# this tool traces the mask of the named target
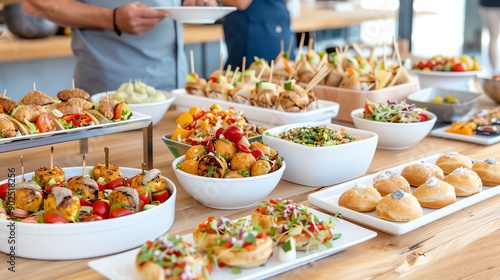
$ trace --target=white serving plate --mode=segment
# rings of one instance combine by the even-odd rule
[[[297,258],[289,262],[280,262],[278,259],[278,250],[275,248],[272,256],[264,265],[250,269],[241,269],[241,274],[233,274],[230,267],[225,267],[217,269],[211,274],[211,278],[219,280],[248,279],[263,279],[298,267],[339,252],[349,247],[376,237],[377,233],[373,231],[363,228],[344,220],[338,220],[335,225],[335,232],[342,234],[342,238],[332,241],[333,248],[316,251],[311,251],[308,253],[297,251]],[[139,248],[131,251],[97,260],[88,263],[89,266],[109,279],[123,279],[136,280],[143,279],[137,271],[135,267],[135,259]],[[311,209],[309,209],[321,219],[329,219],[330,215]],[[184,239],[194,245],[192,234],[183,236]]]
[[[460,134],[446,132],[445,130],[452,127],[450,125],[432,130],[430,133],[432,136],[461,141],[474,143],[484,145],[491,145],[500,142],[500,135],[495,136],[491,136],[474,134],[469,136]]]
[[[333,213],[340,212],[344,218],[348,219],[393,235],[401,235],[449,215],[462,209],[494,196],[500,194],[500,187],[483,187],[482,192],[468,197],[457,197],[456,202],[440,209],[433,209],[422,207],[424,216],[408,222],[394,222],[378,218],[375,211],[364,213],[351,210],[338,205],[338,199],[344,191],[351,188],[357,183],[361,183],[367,185],[372,185],[373,178],[381,172],[353,180],[312,194],[308,196],[309,203]],[[399,174],[404,167],[409,164],[424,161],[424,162],[435,163],[441,154],[434,155],[389,169]]]
[[[108,127],[113,126],[118,126],[122,124],[127,123],[134,121],[138,121],[142,120],[151,119],[151,116],[147,115],[137,112],[133,111],[133,116],[128,120],[117,122],[113,122],[103,123],[96,125],[90,125],[88,126],[69,129],[52,131],[43,133],[27,135],[22,135],[14,137],[8,138],[0,138],[0,144],[3,144],[15,141],[25,140],[32,139],[36,139],[48,137],[61,134],[81,132],[91,129],[95,129]]]
[[[236,10],[236,7],[205,6],[161,6],[159,7],[151,7],[154,9],[163,10],[169,12],[171,17],[177,21],[182,23],[197,24],[211,24],[215,23],[215,21]]]
[[[175,215],[176,186],[170,179],[164,178],[173,195],[159,206],[149,210],[122,217],[93,222],[60,224],[39,224],[15,222],[15,255],[19,257],[46,260],[66,260],[96,257],[122,252],[140,246],[146,241],[159,237],[169,229],[173,223]],[[0,220],[0,252],[8,254],[12,245],[7,242],[11,230],[8,226],[13,221]],[[82,175],[82,167],[69,167],[64,169],[66,178]],[[131,177],[141,172],[139,169],[120,167],[124,177]],[[32,178],[34,172],[25,174],[26,181]],[[21,176],[16,176],[16,182],[21,182]],[[87,167],[86,174],[93,167]],[[0,183],[6,183],[6,179]]]
[[[243,111],[245,117],[252,123],[264,125],[273,126],[303,122],[323,122],[330,123],[332,118],[337,116],[340,107],[338,103],[324,100],[318,100],[318,108],[316,109],[305,112],[287,112],[245,104],[227,101],[192,95],[190,95],[183,89],[177,89],[172,91],[172,93],[175,97],[174,103],[178,111],[188,111],[191,106],[196,106],[208,108],[214,104],[217,104],[223,108],[226,109],[230,107],[234,107],[236,111]]]

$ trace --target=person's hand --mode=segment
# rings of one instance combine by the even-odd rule
[[[151,9],[150,7],[146,6],[139,2],[131,2],[119,7],[116,12],[115,22],[119,30],[124,33],[140,35],[146,33],[152,29],[160,22],[165,18],[170,16],[168,12],[160,10]]]
[[[218,5],[216,0],[184,0],[183,2],[183,6],[216,6]]]

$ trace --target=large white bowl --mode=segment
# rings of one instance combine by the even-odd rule
[[[284,173],[283,178],[284,180],[303,185],[313,187],[321,187],[335,184],[355,178],[365,174],[368,169],[375,152],[377,143],[378,136],[374,133],[353,128],[327,123],[330,128],[338,130],[344,128],[346,132],[352,135],[361,137],[363,139],[358,141],[335,146],[323,147],[311,147],[298,144],[275,137],[274,136],[294,128],[306,126],[316,126],[325,124],[325,122],[304,122],[272,128],[264,132],[262,136],[263,142],[279,152],[279,155],[283,157],[287,163],[287,168]]]
[[[463,91],[472,91],[477,92],[477,88],[474,84],[474,80],[480,71],[453,72],[449,71],[435,71],[415,70],[411,70],[410,73],[418,76],[419,83],[422,90],[428,87],[433,87],[451,89]]]
[[[175,99],[175,96],[168,92],[163,92],[167,98],[166,100],[152,103],[144,103],[138,104],[126,103],[131,108],[133,112],[138,112],[147,115],[151,116],[152,124],[155,125],[160,121]],[[91,98],[97,105],[101,99],[106,96],[106,93],[98,93],[91,96]],[[114,94],[114,91],[108,91],[108,96]]]
[[[185,155],[175,159],[172,163],[172,167],[180,184],[191,196],[205,206],[218,209],[240,209],[249,207],[261,202],[268,194],[272,192],[279,182],[286,167],[284,160],[280,169],[268,174],[253,177],[239,178],[211,178],[189,174],[177,168],[177,165],[183,162]]]
[[[12,253],[10,246],[15,246],[15,257],[49,260],[65,260],[97,257],[122,252],[140,246],[148,240],[152,240],[167,232],[173,223],[175,215],[175,203],[177,192],[175,185],[171,180],[164,178],[172,194],[170,198],[160,205],[149,210],[122,217],[93,222],[60,224],[37,224],[0,220],[0,251],[8,255]],[[63,168],[67,178],[82,174],[82,167]],[[119,167],[125,177],[131,177],[139,173],[140,169],[127,168]],[[27,179],[32,178],[33,172],[25,175]],[[16,176],[16,182],[21,181],[21,176]],[[10,236],[14,242],[8,242]],[[7,182],[5,179],[2,183]]]
[[[352,111],[351,116],[356,127],[360,129],[371,131],[378,134],[379,138],[377,148],[389,150],[401,150],[406,149],[422,140],[432,129],[437,119],[436,115],[428,111],[423,111],[428,117],[427,121],[415,123],[392,123],[382,122],[364,119],[359,116],[363,111],[365,109],[361,108]]]

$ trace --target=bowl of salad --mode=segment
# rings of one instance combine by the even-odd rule
[[[375,103],[368,100],[364,107],[352,111],[351,116],[356,128],[373,132],[379,136],[377,148],[389,150],[401,150],[406,149],[419,142],[431,131],[437,119],[436,115],[430,112],[420,108],[413,104],[391,102],[383,103]]]

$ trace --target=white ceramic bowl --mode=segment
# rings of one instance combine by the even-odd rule
[[[438,122],[451,122],[458,121],[473,111],[478,100],[481,98],[482,94],[468,91],[461,91],[450,89],[446,89],[430,87],[431,88],[426,88],[409,95],[407,98],[410,101],[407,103],[413,103],[420,108],[425,108],[436,115]],[[451,96],[456,97],[457,103],[438,103],[430,101],[438,97],[442,97],[443,99],[447,96]]]
[[[420,87],[422,89],[429,87],[435,87],[440,88],[453,89],[463,91],[472,91],[477,92],[477,89],[474,84],[474,79],[480,71],[453,72],[441,71],[410,70],[410,73],[417,76],[419,81]]]
[[[378,137],[375,133],[328,123],[329,128],[338,130],[345,127],[346,132],[355,136],[360,136],[362,140],[335,146],[323,147],[311,147],[297,144],[273,136],[294,128],[305,126],[316,126],[325,124],[325,122],[305,122],[288,125],[278,127],[267,130],[262,136],[263,142],[279,152],[287,163],[287,168],[284,173],[283,179],[295,183],[311,187],[321,187],[336,184],[342,182],[364,175],[368,169],[376,149],[377,141]]]
[[[391,123],[381,122],[364,119],[358,116],[365,110],[361,108],[352,111],[351,116],[355,126],[360,129],[371,131],[378,134],[379,138],[377,148],[389,150],[401,150],[406,149],[422,140],[432,129],[437,119],[436,115],[428,111],[423,111],[428,117],[427,121],[416,123]]]
[[[175,159],[172,163],[172,167],[180,184],[191,196],[205,206],[218,209],[240,209],[249,207],[261,202],[268,194],[272,192],[279,182],[286,167],[284,160],[282,165],[277,171],[264,175],[252,177],[227,179],[223,178],[211,178],[189,174],[175,167],[184,161],[184,155]]]
[[[151,103],[144,103],[138,104],[126,103],[131,108],[133,112],[138,112],[147,115],[151,116],[152,124],[155,125],[160,121],[172,103],[176,99],[172,94],[167,92],[162,92],[166,95],[167,99],[163,101]],[[106,96],[106,93],[98,93],[91,96],[91,99],[97,104],[102,98]],[[114,91],[109,91],[108,94],[110,95],[114,94]]]
[[[15,257],[49,260],[65,260],[97,257],[122,252],[140,246],[148,240],[153,240],[167,232],[173,223],[175,215],[175,204],[177,192],[176,187],[171,180],[164,178],[172,194],[170,198],[159,206],[149,210],[122,217],[93,222],[60,224],[37,224],[0,220],[0,251],[8,255],[11,251],[10,247],[13,243],[8,244],[8,237],[12,236],[15,241]],[[67,178],[82,174],[82,167],[63,168]],[[142,171],[138,169],[119,167],[125,177],[131,177]],[[25,175],[27,179],[32,178],[33,172]],[[16,182],[20,182],[22,176],[16,176]]]
[[[495,80],[494,78],[493,80],[491,76],[489,77],[479,77],[478,79],[482,87],[485,94],[498,104],[500,104],[500,80]]]

